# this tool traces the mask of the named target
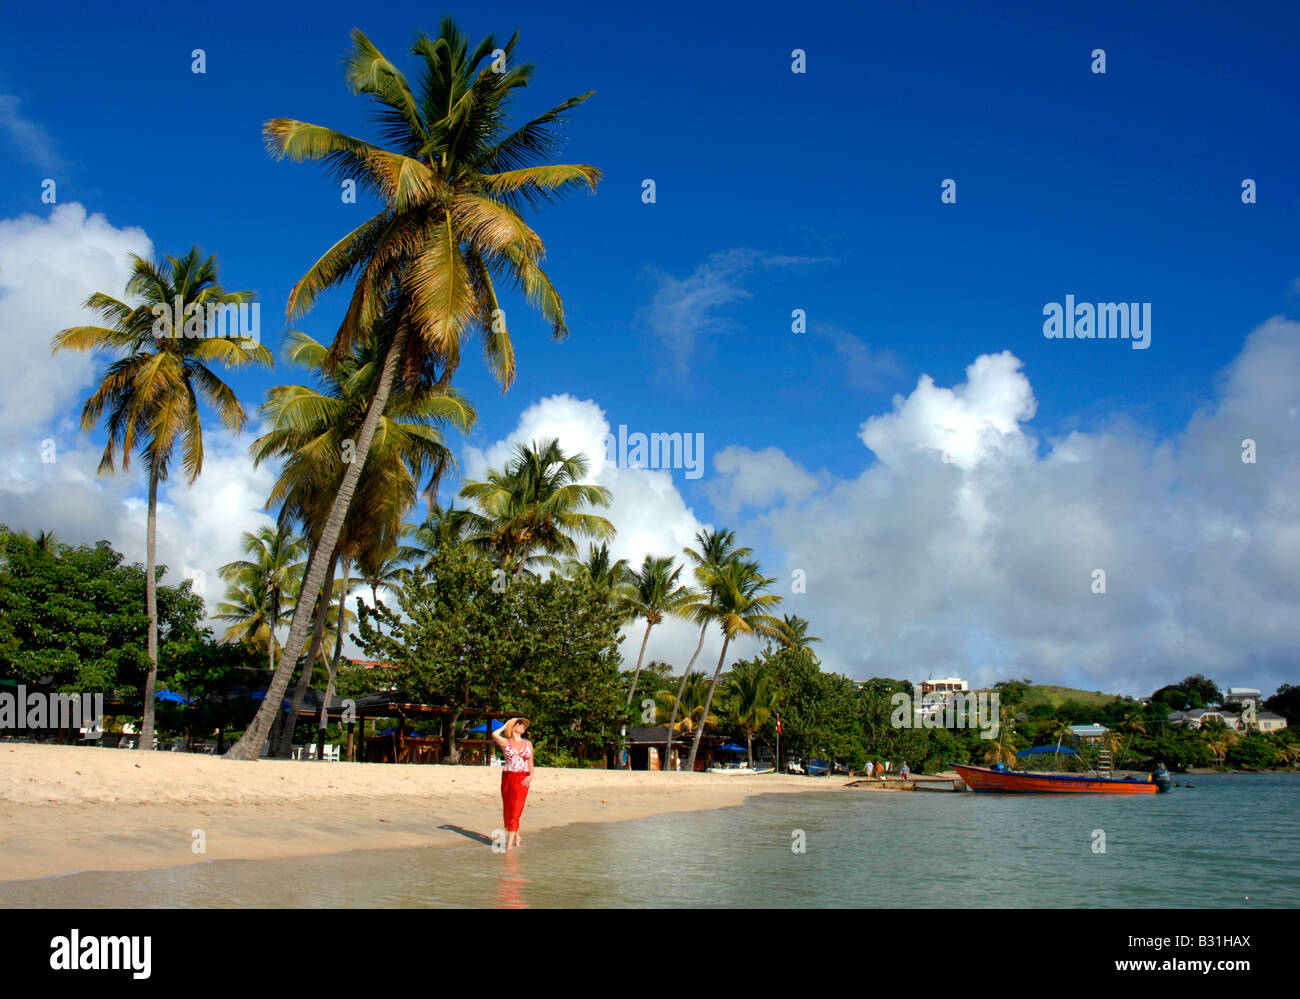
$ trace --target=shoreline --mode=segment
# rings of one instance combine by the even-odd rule
[[[279,761],[238,762],[205,755],[30,744],[0,744],[0,881],[30,880],[84,872],[148,870],[221,860],[277,860],[367,850],[449,846],[475,840],[487,846],[502,823],[499,768]],[[840,791],[841,784],[792,775],[731,776],[618,770],[537,768],[521,824],[524,834],[580,822],[626,821],[661,814],[733,807],[758,794]]]

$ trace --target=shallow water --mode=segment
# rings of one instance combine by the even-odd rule
[[[223,861],[143,872],[95,872],[0,884],[0,907],[778,907],[1083,907],[1300,908],[1300,777],[1285,775],[1196,777],[1196,787],[1148,797],[1063,797],[896,792],[758,796],[739,808],[668,815],[626,822],[581,824],[529,834],[524,815],[524,848],[504,856],[469,835],[463,845],[392,851],[363,851],[287,861]],[[805,852],[795,851],[800,830]]]

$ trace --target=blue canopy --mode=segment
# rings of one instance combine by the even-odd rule
[[[1028,756],[1049,753],[1064,753],[1077,755],[1077,751],[1071,748],[1059,745],[1046,745],[1033,747],[1019,752],[1017,756],[1022,758]]]
[[[717,747],[719,751],[740,751],[742,752],[747,751],[747,747],[739,745],[733,742],[730,742]]]
[[[487,732],[487,723],[481,723],[478,725],[468,729],[469,732]],[[496,731],[503,727],[505,723],[503,721],[493,720],[491,723],[492,731]]]

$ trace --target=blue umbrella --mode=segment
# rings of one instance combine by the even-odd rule
[[[187,704],[193,704],[194,702],[188,699],[183,696],[166,689],[157,692],[155,696],[156,700],[170,703]]]
[[[468,729],[469,732],[487,732],[487,723],[481,723],[478,725]],[[491,723],[492,729],[495,732],[504,726],[504,721],[493,720]]]
[[[1033,747],[1019,752],[1016,755],[1021,758],[1027,757],[1033,755],[1064,753],[1078,755],[1074,749],[1060,745],[1045,745]]]
[[[729,742],[718,747],[718,751],[738,751],[743,752],[747,751],[747,747],[739,745],[733,742]]]

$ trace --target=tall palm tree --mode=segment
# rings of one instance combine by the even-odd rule
[[[627,608],[636,591],[629,579],[631,573],[627,559],[611,560],[608,544],[603,542],[600,546],[590,545],[585,560],[569,559],[564,568],[564,574],[567,578],[588,583],[600,600],[612,607]]]
[[[722,723],[716,715],[709,715],[706,721],[703,716],[704,704],[709,686],[709,679],[703,672],[688,674],[686,684],[679,688],[679,695],[669,690],[660,690],[656,692],[658,723],[670,722],[670,735],[693,733],[697,725],[704,724],[716,726]],[[671,746],[663,758],[663,766],[667,770],[671,756]]]
[[[369,339],[381,314],[393,316],[393,335],[386,345],[376,390],[355,443],[355,458],[342,480],[308,569],[284,653],[292,662],[305,644],[309,619],[398,371],[406,384],[426,374],[445,386],[459,366],[463,341],[475,331],[481,335],[488,367],[506,389],[516,374],[514,355],[494,281],[512,282],[549,322],[557,340],[567,334],[562,301],[540,264],[545,249],[539,236],[522,220],[522,207],[548,204],[575,189],[594,189],[600,173],[592,166],[540,163],[559,146],[562,115],[590,95],[571,98],[507,134],[506,121],[511,91],[528,83],[535,67],[514,63],[515,36],[501,50],[490,36],[471,49],[453,22],[444,18],[438,39],[419,34],[413,50],[422,62],[418,96],[403,74],[358,30],[345,73],[351,90],[373,100],[387,148],[321,126],[285,119],[268,121],[263,131],[274,156],[322,161],[338,176],[383,199],[383,209],[329,249],[289,293],[288,316],[304,314],[324,290],[356,278],[351,300],[331,349],[332,361],[350,354],[354,342]],[[253,759],[272,721],[272,708],[265,704],[229,757]],[[283,694],[289,674],[282,668],[273,679],[268,703]]]
[[[735,547],[735,531],[709,529],[697,532],[695,540],[698,549],[684,548],[683,553],[694,563],[693,574],[698,583],[707,583],[730,561],[748,556],[752,549]],[[702,649],[709,625],[714,619],[714,589],[706,584],[694,601],[682,608],[682,615],[700,626],[700,633],[696,648],[683,674],[674,705],[682,700],[688,678]],[[668,735],[665,745],[665,760],[670,752],[675,716],[670,714]]]
[[[486,481],[465,482],[459,495],[475,502],[479,510],[465,510],[461,516],[468,544],[495,557],[501,570],[517,578],[526,568],[538,565],[561,566],[558,556],[574,557],[578,550],[574,535],[601,538],[613,537],[614,527],[605,517],[583,511],[584,507],[606,506],[612,497],[608,488],[582,482],[589,472],[589,461],[585,453],[565,454],[555,438],[516,446],[513,456],[502,471],[491,470]]]
[[[707,614],[719,626],[724,636],[723,646],[705,704],[704,715],[708,714],[730,643],[736,637],[746,635],[774,637],[781,622],[766,611],[782,599],[780,595],[761,592],[771,586],[775,579],[762,576],[757,562],[735,559],[726,563],[720,571],[701,580],[714,598]],[[704,729],[702,725],[696,732],[686,770],[692,772]]]
[[[807,635],[809,621],[795,615],[783,615],[782,621],[778,628],[777,641],[783,648],[802,649],[807,649],[811,643],[817,643],[823,641],[818,637]]]
[[[752,743],[754,732],[766,724],[772,717],[775,710],[775,693],[770,689],[767,671],[757,662],[742,662],[735,664],[729,677],[728,687],[730,718],[745,734],[747,741],[747,754],[749,766],[753,765]]]
[[[646,619],[646,627],[627,701],[630,707],[634,698],[651,629],[663,621],[666,616],[679,614],[695,598],[693,593],[677,582],[683,567],[675,566],[673,558],[646,555],[641,568],[630,573],[628,580],[634,590],[628,600],[628,606],[635,616]]]
[[[286,614],[292,607],[305,565],[306,541],[282,525],[278,527],[265,526],[254,532],[244,532],[243,548],[249,559],[237,560],[219,567],[220,577],[233,587],[230,596],[234,601],[230,611],[219,612],[218,616],[238,622],[226,634],[234,635],[233,629],[241,629],[261,645],[262,635],[266,631],[269,670],[275,671],[277,642],[274,630],[286,621]],[[243,617],[237,609],[242,594],[261,594],[266,606],[250,617]]]
[[[431,500],[444,473],[455,461],[442,436],[444,426],[467,432],[476,417],[472,406],[457,393],[426,380],[391,393],[366,462],[366,471],[328,563],[322,593],[316,605],[308,654],[292,697],[289,717],[296,720],[326,639],[326,621],[333,603],[334,577],[339,562],[374,564],[375,552],[396,548],[404,528],[403,518],[421,493]],[[335,495],[347,469],[345,446],[356,434],[374,390],[382,352],[382,335],[358,346],[354,353],[330,367],[326,362],[329,349],[303,333],[292,332],[286,353],[290,360],[319,373],[320,388],[289,384],[271,389],[260,411],[270,429],[251,445],[255,464],[278,457],[284,463],[266,505],[281,503],[280,521],[299,525],[316,551]],[[292,724],[282,734],[274,753],[285,758],[292,752]]]
[[[1128,755],[1128,751],[1132,746],[1133,741],[1138,734],[1147,735],[1147,729],[1145,717],[1140,710],[1135,710],[1125,716],[1120,726],[1128,735],[1124,748],[1125,755]]]
[[[203,314],[213,308],[252,302],[252,291],[226,292],[220,284],[215,257],[201,258],[197,245],[182,257],[167,256],[162,265],[133,254],[125,295],[139,304],[131,305],[98,291],[84,302],[105,324],[66,328],[54,336],[51,350],[104,351],[121,354],[108,368],[82,410],[81,426],[90,431],[103,415],[108,436],[97,473],[113,473],[119,457],[124,472],[136,450],[147,468],[146,591],[148,667],[139,749],[153,748],[158,641],[156,557],[157,486],[168,479],[174,450],[180,442],[186,481],[192,484],[201,472],[204,454],[199,398],[203,397],[225,427],[234,432],[242,430],[248,418],[233,390],[212,371],[214,363],[234,368],[253,363],[272,366],[271,352],[246,336],[202,337]]]
[[[463,511],[455,509],[454,505],[445,508],[435,499],[429,503],[427,516],[420,524],[404,524],[403,536],[409,543],[409,547],[418,551],[418,555],[412,561],[421,564],[427,572],[431,567],[433,555],[444,546],[461,542],[464,529]]]

